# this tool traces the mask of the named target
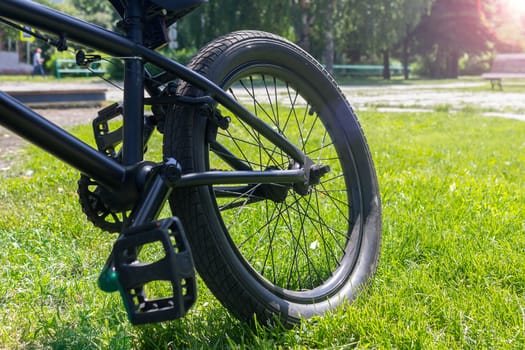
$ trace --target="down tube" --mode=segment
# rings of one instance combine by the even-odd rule
[[[111,188],[119,188],[124,180],[126,172],[125,168],[75,137],[22,104],[12,97],[0,91],[0,125],[5,127],[57,157],[90,177]]]
[[[119,56],[139,56],[161,68],[191,83],[201,89],[208,92],[220,103],[248,124],[260,132],[260,134],[273,143],[301,164],[306,164],[310,162],[302,151],[241,105],[214,83],[177,62],[141,45],[135,43],[122,36],[47,7],[29,1],[11,0],[0,0],[0,15],[5,16],[50,32],[67,34],[67,38],[84,45],[95,48],[112,55]]]

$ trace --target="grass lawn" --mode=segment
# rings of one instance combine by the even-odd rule
[[[384,218],[383,248],[377,275],[370,285],[354,303],[323,317],[308,320],[293,330],[253,328],[234,320],[200,282],[198,303],[186,318],[173,322],[137,327],[130,326],[118,294],[105,294],[97,288],[96,279],[115,238],[92,227],[84,217],[77,202],[76,189],[77,173],[34,148],[28,148],[32,160],[22,161],[4,175],[0,184],[0,330],[0,348],[106,349],[153,348],[352,348],[411,348],[434,349],[467,348],[497,348],[520,349],[525,347],[525,122],[482,117],[475,111],[455,113],[438,112],[419,114],[380,113],[371,111],[359,113],[375,160],[383,200]],[[73,132],[87,136],[91,127],[80,127]]]

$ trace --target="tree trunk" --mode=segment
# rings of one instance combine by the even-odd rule
[[[443,67],[446,66],[445,58],[444,58],[446,55],[444,51],[441,47],[438,47],[436,52],[436,56],[435,61],[431,66],[431,77],[435,79],[441,79],[445,78],[446,75],[444,70]]]
[[[333,17],[335,6],[335,0],[329,0],[327,4],[325,23],[326,27],[325,38],[324,61],[326,68],[330,74],[333,74],[334,54],[335,50],[334,48],[333,25]]]
[[[402,57],[402,61],[404,78],[406,80],[410,79],[409,78],[410,71],[409,70],[409,59],[410,59],[409,55],[409,51],[410,35],[409,36],[408,31],[407,29],[407,33],[403,41]]]
[[[457,79],[459,76],[459,54],[457,50],[453,50],[448,53],[447,57],[446,68],[446,77],[450,79]]]
[[[299,32],[299,36],[298,45],[307,51],[310,51],[310,33],[311,17],[310,12],[311,0],[300,0],[299,2],[300,8],[301,20]]]
[[[389,50],[384,50],[383,53],[383,77],[385,80],[389,80],[391,79],[390,62],[390,57]]]

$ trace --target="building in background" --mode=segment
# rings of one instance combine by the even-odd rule
[[[8,36],[4,28],[0,27],[0,74],[28,74],[32,72],[31,55],[31,37],[20,35],[18,37]]]

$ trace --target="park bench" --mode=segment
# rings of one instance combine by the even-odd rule
[[[97,75],[102,75],[106,73],[106,71],[100,62],[94,62],[86,67],[78,66],[75,59],[57,59],[55,62],[55,71],[57,79],[59,79],[64,75],[68,74],[73,75],[90,76],[94,74]]]
[[[512,54],[497,54],[492,64],[490,71],[482,75],[482,78],[490,81],[492,89],[497,85],[502,91],[502,79],[514,79],[525,78],[525,54],[510,53]]]
[[[342,76],[365,77],[383,77],[383,65],[379,65],[345,64],[333,64],[334,75]],[[391,76],[400,76],[404,75],[402,66],[390,66]]]

